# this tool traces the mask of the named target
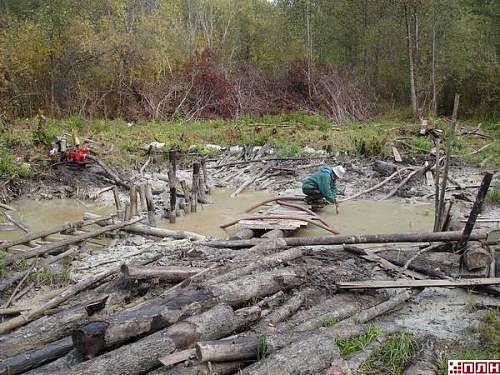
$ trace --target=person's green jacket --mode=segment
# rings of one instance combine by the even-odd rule
[[[303,190],[318,190],[323,196],[327,200],[332,203],[335,203],[337,191],[336,186],[336,181],[332,179],[331,175],[333,171],[331,167],[322,167],[319,171],[313,174],[306,179],[303,183]]]

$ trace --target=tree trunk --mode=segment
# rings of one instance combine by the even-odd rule
[[[34,369],[24,374],[27,375],[52,375],[58,373],[63,374],[70,370],[74,366],[84,361],[86,359],[76,350],[72,348],[67,354],[60,358],[43,366]]]
[[[253,336],[247,337],[243,336],[232,339],[199,342],[195,345],[197,358],[200,362],[206,362],[210,361],[217,362],[235,361],[247,359],[252,359],[257,357],[257,350],[259,341],[259,337]]]
[[[220,304],[201,314],[182,321],[133,343],[119,348],[76,366],[64,374],[71,375],[96,374],[133,374],[142,373],[160,364],[158,358],[172,352],[177,349],[183,349],[191,346],[198,341],[215,339],[227,335],[252,323],[260,317],[260,309],[242,309],[235,312],[229,305]]]
[[[180,290],[177,294],[171,297],[157,299],[150,301],[141,307],[133,310],[126,310],[114,315],[107,317],[99,335],[88,335],[89,330],[94,331],[94,327],[90,325],[82,327],[75,334],[79,341],[73,343],[78,350],[87,355],[89,348],[108,348],[138,336],[151,333],[172,325],[184,317],[199,313],[205,309],[210,308],[220,302],[224,302],[236,307],[253,298],[259,298],[299,284],[302,280],[294,270],[284,269],[240,278],[234,281],[209,286],[202,289],[193,288]]]
[[[298,237],[279,239],[288,246],[302,246],[325,245],[359,244],[368,243],[394,243],[417,242],[428,242],[457,241],[461,239],[463,233],[460,231],[450,231],[448,232],[424,232],[406,233],[384,234],[346,235],[325,236],[311,237]],[[210,241],[204,242],[203,245],[220,248],[244,248],[254,246],[262,243],[266,240],[256,238],[248,240],[232,240]],[[471,233],[470,240],[480,241],[487,239],[487,232],[478,230]]]
[[[185,280],[185,279],[205,270],[207,268],[174,266],[154,267],[131,267],[124,264],[121,267],[121,271],[125,276],[127,278],[136,280],[155,279],[164,280],[172,282],[177,282]]]
[[[68,352],[73,348],[73,345],[70,337],[67,337],[51,343],[41,348],[19,354],[3,361],[0,365],[0,374],[5,374],[12,375],[19,374],[34,368],[38,367],[43,364],[54,359],[58,358]]]
[[[404,6],[404,11],[406,22],[407,33],[409,66],[410,91],[411,107],[412,111],[412,115],[414,119],[418,119],[418,108],[416,92],[415,77],[415,65],[413,49],[413,39],[411,31],[410,18],[408,14],[408,10],[406,4]]]

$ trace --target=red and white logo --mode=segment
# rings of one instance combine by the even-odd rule
[[[495,375],[500,374],[500,360],[448,360],[448,375],[474,375],[478,374],[485,375]]]

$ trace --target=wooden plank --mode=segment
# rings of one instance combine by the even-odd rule
[[[484,285],[495,285],[500,284],[500,277],[493,278],[482,278],[472,279],[450,280],[397,280],[393,281],[389,280],[373,280],[365,281],[343,282],[337,282],[336,285],[338,289],[366,289],[389,288],[411,288],[434,287],[470,287]]]
[[[168,367],[176,364],[196,357],[196,349],[192,348],[194,349],[189,349],[177,352],[175,352],[172,354],[162,357],[158,358],[158,359],[163,365]]]
[[[402,162],[402,158],[399,152],[396,147],[393,146],[392,149],[395,161],[398,162]]]

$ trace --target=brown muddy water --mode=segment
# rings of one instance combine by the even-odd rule
[[[339,215],[335,214],[335,206],[327,206],[319,213],[329,224],[343,234],[393,233],[404,232],[431,231],[433,223],[433,204],[427,203],[407,203],[399,201],[376,201],[361,200],[341,203]],[[214,190],[208,197],[211,203],[203,205],[199,204],[196,213],[177,218],[176,224],[170,224],[167,218],[160,220],[159,226],[165,228],[190,231],[218,238],[227,238],[231,229],[223,230],[219,226],[234,219],[246,216],[245,210],[254,205],[274,195],[264,192],[248,192],[240,194],[237,198],[230,198],[230,191]],[[8,214],[25,225],[31,230],[36,231],[49,228],[69,222],[81,220],[84,212],[91,212],[102,215],[113,212],[114,206],[105,203],[87,202],[69,199],[61,200],[20,200],[9,204],[17,210]],[[0,214],[0,241],[16,238],[23,234],[20,230],[10,231],[1,230],[6,228],[6,219]],[[309,226],[293,234],[297,236],[310,236],[329,235],[323,229]]]
[[[47,229],[67,223],[82,220],[84,212],[90,212],[101,215],[111,213],[114,208],[108,205],[71,199],[37,200],[24,199],[9,203],[16,211],[9,211],[8,213],[12,218],[21,223],[33,231],[37,231]],[[16,228],[16,230],[0,231],[0,240],[7,240],[20,237],[24,232]],[[9,222],[4,216],[0,214],[0,227],[6,229]]]
[[[318,213],[333,227],[343,234],[393,233],[402,232],[432,231],[434,208],[432,203],[406,203],[399,201],[375,201],[361,200],[359,201],[349,201],[341,204],[339,216],[335,214],[335,206],[328,206]],[[196,214],[189,214],[185,217],[177,218],[176,224],[172,225],[166,220],[161,221],[160,226],[171,229],[185,230],[221,238],[227,238],[231,228],[226,231],[218,227],[237,218],[243,217],[250,214],[245,213],[246,209],[260,202],[274,196],[268,193],[260,192],[246,192],[235,198],[230,198],[230,192],[219,190],[212,193],[209,198],[213,204],[199,206]],[[319,228],[308,225],[307,229],[300,230],[294,235],[301,236],[317,236],[330,234]]]

